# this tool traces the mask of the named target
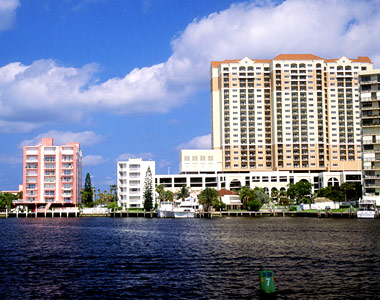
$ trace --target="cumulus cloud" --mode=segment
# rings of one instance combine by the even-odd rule
[[[32,122],[16,121],[9,121],[1,120],[0,118],[0,132],[5,133],[15,133],[13,132],[25,133],[30,131],[38,127],[38,125]]]
[[[37,145],[41,142],[42,138],[52,137],[54,145],[63,145],[67,143],[73,142],[77,142],[81,144],[81,146],[90,146],[98,143],[102,141],[103,137],[99,135],[92,131],[77,132],[65,131],[61,131],[51,130],[47,132],[40,134],[33,138],[28,140],[24,140],[19,144],[20,148],[27,146]]]
[[[12,155],[8,154],[0,154],[0,164],[21,164],[23,160],[23,157],[21,151],[18,155],[16,154]]]
[[[177,146],[176,149],[176,150],[187,149],[211,149],[211,134],[207,134],[209,135],[199,136],[194,138],[188,142],[183,143]]]
[[[100,155],[87,155],[82,158],[82,165],[85,166],[94,166],[102,164],[106,162],[107,160]]]
[[[242,58],[246,56],[253,58],[272,58],[281,53],[310,53],[326,58],[369,56],[374,60],[375,66],[380,67],[380,40],[377,35],[380,30],[380,2],[375,0],[363,1],[349,0],[345,1],[331,0],[288,0],[281,3],[266,1],[235,4],[225,10],[211,14],[200,19],[193,20],[180,35],[172,40],[172,54],[166,61],[155,65],[135,69],[121,78],[111,78],[103,82],[98,82],[96,78],[97,66],[92,64],[78,68],[62,66],[52,60],[40,60],[26,66],[21,63],[12,63],[0,68],[0,119],[9,122],[28,122],[39,123],[42,118],[45,122],[64,120],[78,121],[83,119],[85,113],[103,110],[116,113],[131,114],[153,112],[163,113],[186,102],[187,97],[200,89],[208,89],[210,60],[218,60]]]
[[[145,153],[124,153],[119,155],[116,159],[116,161],[126,161],[130,158],[141,158],[144,160],[152,160],[154,156],[152,153],[147,152]]]
[[[165,168],[171,166],[171,162],[169,160],[163,159],[159,161],[158,160],[157,167],[160,168]]]
[[[16,10],[20,5],[19,0],[1,0],[0,3],[0,31],[6,30],[10,28],[12,25],[16,14]]]

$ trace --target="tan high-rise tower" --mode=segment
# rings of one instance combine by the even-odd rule
[[[364,196],[367,196],[380,203],[380,69],[361,72],[359,77],[360,81],[362,121],[363,162],[363,186]]]
[[[336,59],[325,59],[309,54],[287,54],[278,56],[271,60],[260,60],[245,58],[238,60],[231,60],[211,62],[211,93],[212,147],[223,151],[223,171],[230,172],[285,170],[290,171],[348,171],[361,170],[360,116],[358,72],[372,69],[372,62],[367,56],[354,59],[343,57]]]

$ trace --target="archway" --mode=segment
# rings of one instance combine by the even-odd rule
[[[242,185],[240,181],[241,180],[235,179],[233,179],[230,183],[230,190],[233,189],[240,189],[240,188]]]
[[[338,187],[339,185],[339,181],[336,177],[332,177],[330,178],[329,178],[327,183],[328,183],[327,185],[329,186],[333,186]]]

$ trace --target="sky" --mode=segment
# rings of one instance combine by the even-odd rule
[[[0,190],[16,190],[22,182],[22,146],[39,144],[42,137],[53,137],[55,146],[71,142],[80,142],[83,153],[83,174],[91,173],[93,186],[108,191],[109,185],[116,184],[116,161],[135,157],[155,160],[157,174],[179,173],[179,149],[209,149],[211,144],[210,97],[209,74],[211,61],[244,58],[271,59],[279,54],[294,53],[309,53],[325,58],[370,56],[376,68],[380,68],[380,1],[340,0],[288,0],[284,1],[180,0],[0,0]]]

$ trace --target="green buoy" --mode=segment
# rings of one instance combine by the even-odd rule
[[[276,292],[275,291],[274,276],[274,272],[270,270],[262,270],[264,271],[260,271],[259,275],[260,283],[260,287],[261,291],[268,294]]]

